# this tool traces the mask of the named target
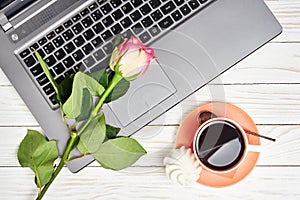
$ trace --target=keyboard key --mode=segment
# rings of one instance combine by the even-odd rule
[[[68,57],[67,58],[63,60],[63,65],[64,63],[65,67],[69,68],[73,66],[75,63],[74,59],[70,56]]]
[[[98,50],[93,54],[96,60],[99,61],[103,59],[104,57],[105,59],[105,53],[100,49]]]
[[[151,38],[151,37],[148,32],[145,32],[143,33],[139,36],[140,40],[144,43],[148,42]]]
[[[132,29],[135,35],[136,34],[137,35],[143,31],[142,25],[139,23],[135,24],[132,28]]]
[[[56,94],[54,94],[50,96],[49,99],[53,105],[56,105],[57,103],[56,98]]]
[[[75,74],[76,72],[72,69],[68,70],[64,75],[66,77],[72,75],[70,74]]]
[[[55,56],[57,60],[61,60],[62,59],[66,56],[66,54],[63,49],[60,49],[54,53]]]
[[[104,5],[100,8],[103,13],[106,14],[107,14],[112,11],[112,8],[110,4],[108,3]]]
[[[115,8],[121,5],[122,3],[122,1],[120,0],[111,0],[110,3],[112,6],[113,7]]]
[[[125,17],[122,21],[121,19],[121,22],[120,22],[123,27],[124,28],[128,28],[132,23],[132,22],[129,17]]]
[[[38,64],[36,65],[30,69],[31,72],[35,77],[41,74],[43,71],[42,66],[41,68],[40,64]]]
[[[122,18],[123,16],[123,14],[120,9],[119,9],[115,11],[111,14],[115,21],[116,21]]]
[[[174,23],[171,17],[169,16],[165,18],[158,23],[159,25],[162,29],[165,29],[169,27]]]
[[[207,2],[209,0],[199,0],[201,4],[203,4]]]
[[[140,9],[141,13],[144,15],[145,15],[152,11],[152,10],[148,4],[143,5]]]
[[[84,19],[82,21],[83,26],[87,28],[88,27],[92,25],[93,23],[93,21],[89,16]]]
[[[39,44],[37,43],[35,43],[31,45],[29,49],[32,51],[37,50],[39,48]]]
[[[46,55],[42,49],[38,49],[37,51],[40,55],[43,59]]]
[[[53,66],[56,62],[56,60],[54,56],[52,55],[51,55],[45,59],[45,61],[48,66],[49,67]]]
[[[56,35],[54,31],[50,32],[49,35],[48,33],[46,37],[49,39],[47,40],[49,40],[53,39]]]
[[[161,1],[159,0],[150,0],[149,3],[153,9],[154,9],[160,6],[161,5]]]
[[[80,23],[78,23],[72,27],[73,32],[76,34],[78,34],[83,31],[84,28],[83,27]]]
[[[143,0],[131,0],[132,5],[135,7],[136,7],[140,6],[143,2]]]
[[[43,86],[43,89],[47,96],[48,95],[49,95],[55,92],[55,91],[51,83],[47,84],[44,88]]]
[[[110,39],[113,35],[112,34],[109,30],[106,31],[101,34],[102,39],[106,41],[106,40]]]
[[[48,54],[52,53],[55,49],[54,45],[50,42],[46,44],[43,48],[46,53],[47,54]]]
[[[160,10],[157,10],[152,13],[151,14],[152,19],[155,21],[156,21],[160,20],[163,16],[163,15]]]
[[[66,30],[68,31],[65,31],[62,35],[65,40],[68,41],[74,37],[74,35],[71,30]]]
[[[43,74],[36,79],[40,86],[42,86],[49,82],[49,81],[45,74]]]
[[[26,57],[31,53],[29,49],[26,49],[24,50],[19,54],[21,58],[25,58]]]
[[[106,0],[97,0],[97,1],[100,6],[104,4],[104,3],[108,1]]]
[[[64,46],[65,51],[68,53],[70,53],[74,51],[76,47],[75,46],[72,42],[70,42]]]
[[[150,28],[149,31],[150,33],[153,37],[157,35],[161,32],[159,28],[156,26],[154,26]]]
[[[127,3],[121,7],[122,11],[126,14],[127,14],[133,10],[133,7],[132,6],[129,2]]]
[[[171,14],[172,18],[176,21],[180,20],[182,18],[182,14],[177,10]]]
[[[64,24],[64,26],[66,29],[72,26],[70,25],[73,25],[73,22],[70,20],[66,21]]]
[[[25,64],[29,67],[33,66],[36,62],[35,58],[32,56],[30,56],[24,59]]]
[[[64,72],[65,68],[62,63],[60,63],[56,65],[53,67],[53,69],[57,75],[59,75]]]
[[[96,2],[92,4],[89,6],[89,8],[91,11],[95,10],[98,6],[98,4]]]
[[[60,84],[64,79],[63,75],[60,76],[54,80],[58,83],[56,84]]]
[[[110,42],[106,44],[103,48],[103,50],[104,50],[106,54],[111,54],[113,50],[113,44]]]
[[[91,15],[95,22],[96,21],[97,21],[103,17],[102,12],[101,14],[100,10],[96,10],[96,11],[91,14]]]
[[[128,30],[123,33],[122,32],[122,37],[125,38],[130,38],[133,34],[131,30],[129,28]]]
[[[72,54],[73,58],[77,61],[81,60],[84,56],[83,52],[79,49],[80,50],[78,50]]]
[[[79,47],[85,43],[85,40],[84,39],[81,35],[79,36],[73,40],[74,44],[78,47]]]
[[[47,41],[46,37],[44,37],[38,41],[39,45],[41,45],[41,46],[47,43]]]
[[[83,62],[86,66],[88,68],[92,67],[95,63],[96,62],[94,58],[91,56],[87,57],[87,58],[83,60]]]
[[[86,40],[90,40],[91,39],[95,36],[94,32],[90,29],[89,29],[83,33],[83,35]]]
[[[94,47],[89,43],[87,44],[86,45],[82,47],[83,52],[87,55],[91,53],[94,49]]]
[[[59,34],[63,32],[64,31],[64,27],[62,26],[60,26],[56,28],[55,31],[58,35]]]
[[[91,41],[91,42],[95,48],[99,46],[103,43],[102,39],[98,36]]]
[[[149,17],[144,18],[141,22],[142,23],[144,27],[148,27],[152,25],[153,23],[152,19],[148,16]]]
[[[77,22],[81,19],[81,15],[79,14],[78,14],[74,16],[73,15],[72,20],[73,22]]]
[[[183,15],[186,15],[190,13],[191,11],[191,9],[187,6],[189,5],[182,5],[184,6],[180,7],[180,11],[181,11]]]
[[[185,1],[186,0],[174,0],[175,4],[178,6],[182,5]]]
[[[130,15],[131,18],[134,22],[137,21],[142,18],[142,16],[138,10],[137,10],[132,13]]]
[[[112,16],[108,16],[102,20],[102,23],[107,27],[109,27],[112,23],[113,25],[114,20],[110,17]]]
[[[98,63],[92,68],[90,70],[91,73],[99,70],[107,68],[109,66],[109,62],[110,58],[108,57],[106,58],[99,63]]]
[[[96,34],[98,34],[104,30],[104,27],[101,22],[98,22],[97,24],[93,26],[93,30],[94,30]]]
[[[64,43],[64,41],[62,37],[60,36],[59,36],[53,40],[53,43],[57,48],[62,46]]]
[[[193,10],[198,8],[200,5],[197,0],[190,0],[188,3]]]
[[[120,25],[121,24],[116,24],[111,28],[111,32],[112,31],[114,35],[116,35],[122,32],[123,29],[122,28]]]
[[[80,13],[82,17],[83,17],[89,14],[90,12],[87,8],[83,10],[80,12]]]
[[[79,63],[74,66],[74,70],[77,72],[80,71],[84,71],[86,69],[82,62]]]
[[[165,13],[165,15],[169,13],[176,8],[175,4],[171,1],[161,7],[161,11],[162,11],[164,15]]]

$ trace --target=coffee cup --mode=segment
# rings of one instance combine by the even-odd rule
[[[193,142],[193,151],[196,158],[200,164],[202,168],[213,173],[227,173],[235,170],[243,163],[247,156],[248,152],[260,152],[260,145],[255,145],[249,144],[248,141],[247,135],[243,128],[239,124],[233,120],[226,118],[217,117],[208,120],[199,126],[195,134]]]

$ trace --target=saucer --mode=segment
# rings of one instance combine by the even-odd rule
[[[199,126],[197,119],[198,113],[205,111],[209,111],[213,113],[218,117],[224,117],[229,118],[235,121],[240,124],[243,128],[253,132],[259,133],[256,125],[247,113],[241,109],[229,103],[213,102],[201,106],[197,108],[187,115],[181,124],[177,132],[176,139],[176,148],[180,148],[182,146],[192,149],[192,145],[195,133]],[[223,187],[228,186],[234,184],[238,182],[247,176],[253,169],[256,165],[259,156],[259,152],[248,152],[247,156],[243,162],[236,170],[226,173],[222,174],[218,174],[208,171],[204,169],[200,172],[200,178],[196,181],[203,185],[213,187]],[[255,145],[260,145],[260,138],[248,134],[248,143]]]

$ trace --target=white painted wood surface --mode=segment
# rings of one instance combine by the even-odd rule
[[[250,199],[279,200],[283,199],[294,200],[300,199],[299,187],[300,183],[300,0],[272,0],[266,1],[285,29],[281,35],[212,82],[209,86],[203,88],[147,127],[135,136],[144,146],[148,150],[148,155],[136,163],[134,167],[118,172],[104,170],[95,163],[77,174],[72,174],[65,168],[47,194],[45,199],[70,199],[75,200],[98,199],[180,199]],[[162,160],[173,147],[177,128],[184,116],[200,104],[211,100],[225,101],[235,104],[246,111],[258,125],[259,131],[266,135],[277,138],[277,143],[266,141],[262,142],[263,150],[259,159],[258,165],[246,179],[235,185],[230,187],[219,189],[210,188],[198,185],[191,187],[181,187],[171,184],[163,172]],[[40,130],[38,124],[15,91],[0,69],[0,138],[0,199],[4,200],[13,199],[29,200],[34,199],[36,192],[32,174],[28,169],[24,169],[19,166],[16,156],[17,149],[28,128]],[[217,96],[209,95],[214,91],[219,91]],[[148,137],[139,137],[147,132]]]

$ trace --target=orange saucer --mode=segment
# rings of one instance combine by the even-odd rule
[[[215,102],[206,104],[199,107],[193,111],[184,119],[177,132],[176,139],[176,148],[180,148],[182,146],[192,149],[192,145],[195,133],[199,126],[197,121],[197,117],[199,113],[205,111],[209,111],[215,114],[219,117],[224,117],[229,118],[239,123],[243,128],[253,132],[259,132],[255,124],[248,114],[239,108],[230,104],[226,103]],[[212,187],[223,187],[231,185],[236,183],[246,177],[252,170],[255,166],[257,162],[259,156],[259,152],[248,152],[246,158],[240,166],[239,168],[231,172],[223,174],[219,174],[213,173],[203,169],[200,173],[200,177],[197,182],[204,185]],[[251,135],[247,135],[249,144],[260,145],[260,138]]]

